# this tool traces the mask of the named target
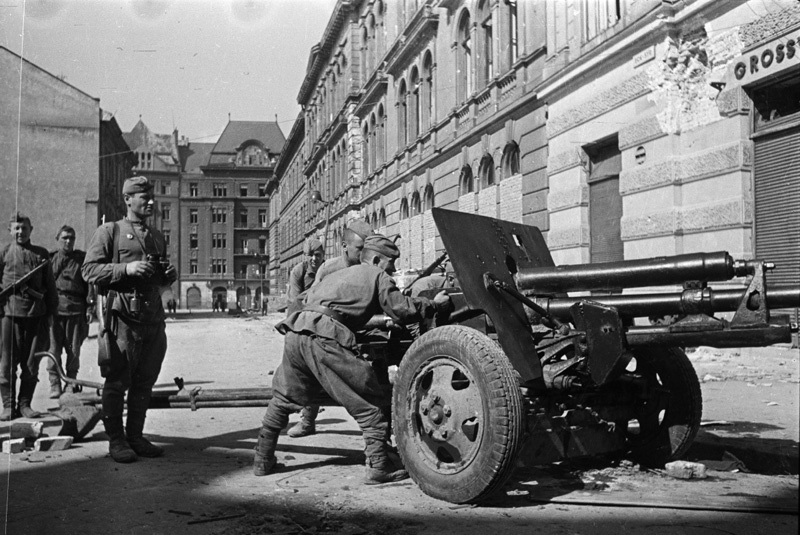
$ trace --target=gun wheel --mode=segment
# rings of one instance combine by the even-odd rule
[[[647,398],[636,406],[637,417],[626,423],[630,457],[643,465],[657,467],[683,456],[691,445],[699,429],[702,415],[702,398],[700,386],[695,370],[683,350],[675,348],[650,348],[634,351],[635,357],[627,369],[646,380]]]
[[[454,503],[478,503],[501,487],[512,473],[524,433],[523,404],[513,367],[498,345],[482,333],[467,327],[451,325],[438,328],[423,335],[413,343],[402,360],[393,391],[393,419],[399,453],[412,478],[427,495]]]

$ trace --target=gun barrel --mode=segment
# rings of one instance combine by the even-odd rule
[[[692,281],[723,281],[750,274],[753,268],[752,262],[735,261],[726,251],[711,253],[697,253],[637,260],[593,264],[569,265],[550,267],[522,268],[516,275],[516,285],[521,291],[531,290],[537,293],[559,293],[572,291],[609,290],[625,288],[672,285]]]
[[[589,299],[616,308],[621,316],[638,317],[702,313],[727,312],[736,311],[743,297],[745,290],[714,290],[707,288],[672,293],[650,294],[638,294],[565,298],[531,298],[552,316],[566,321],[571,317],[570,308],[582,299]],[[770,287],[766,295],[768,309],[795,308],[800,307],[800,288],[783,286]],[[750,306],[757,307],[760,303],[754,302]],[[752,296],[751,299],[759,299],[761,296]]]

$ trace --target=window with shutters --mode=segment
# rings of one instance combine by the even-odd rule
[[[621,237],[622,199],[619,189],[619,176],[621,168],[621,158],[616,137],[596,145],[583,147],[589,157],[589,175],[587,179],[589,192],[590,259],[592,263],[618,261],[624,259],[624,249]]]

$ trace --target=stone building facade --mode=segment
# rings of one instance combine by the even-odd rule
[[[63,224],[73,226],[77,234],[76,247],[85,250],[97,226],[105,219],[109,220],[124,210],[121,195],[122,183],[130,174],[135,161],[113,117],[101,110],[99,99],[93,97],[0,45],[0,216],[5,223],[13,212],[20,211],[30,216],[34,227],[32,242],[50,248],[55,248],[55,234]],[[4,233],[0,243],[7,243],[8,236]]]
[[[277,197],[301,195],[295,212],[301,231],[291,237],[278,261],[276,287],[283,290],[283,275],[300,259],[295,252],[309,234],[324,237],[326,214],[330,213],[326,256],[338,255],[344,228],[355,216],[369,220],[376,231],[399,237],[402,253],[398,268],[410,274],[430,263],[442,249],[429,209],[435,206],[470,211],[548,228],[545,111],[533,88],[540,83],[545,61],[544,4],[501,0],[467,1],[338,1],[319,44],[311,50],[306,75],[297,98],[303,109],[304,134],[293,173],[277,173]],[[323,202],[310,203],[310,193],[318,190]]]
[[[800,284],[800,173],[796,163],[800,158],[800,50],[800,7],[796,2],[712,1],[677,2],[651,1],[592,3],[593,10],[605,5],[602,17],[579,2],[548,3],[547,49],[544,79],[536,89],[548,108],[547,206],[550,230],[547,240],[557,264],[597,262],[726,249],[736,258],[758,258],[776,262],[778,268],[768,276],[773,283]]]

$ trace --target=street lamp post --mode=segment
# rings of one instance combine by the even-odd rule
[[[330,220],[330,207],[331,203],[322,199],[321,194],[319,190],[312,190],[310,199],[314,202],[320,202],[324,204],[326,210],[325,215],[325,226],[323,238],[323,250],[327,258],[327,241],[328,231]]]

